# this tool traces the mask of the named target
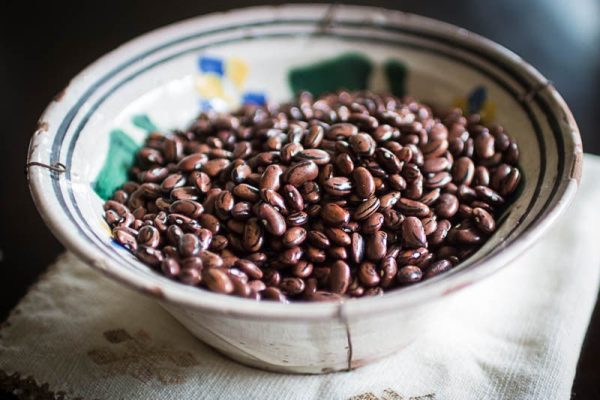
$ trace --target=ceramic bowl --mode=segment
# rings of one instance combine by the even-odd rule
[[[243,363],[273,371],[316,373],[351,369],[400,350],[436,321],[435,314],[443,310],[445,297],[493,273],[530,246],[548,228],[576,194],[581,171],[582,150],[578,130],[570,112],[560,95],[541,74],[509,50],[463,29],[426,18],[377,8],[316,5],[288,5],[245,9],[191,19],[145,34],[104,56],[81,72],[50,104],[40,120],[29,149],[29,180],[34,201],[53,234],[68,248],[92,266],[111,277],[154,298],[197,337],[224,354]],[[103,218],[102,200],[124,180],[133,155],[149,130],[184,128],[201,109],[229,110],[244,102],[287,101],[300,88],[318,93],[342,87],[408,94],[434,105],[457,105],[501,124],[519,141],[524,182],[522,190],[490,241],[463,264],[442,276],[381,297],[320,304],[283,304],[255,301],[216,294],[179,284],[155,273],[114,242]],[[56,172],[38,164],[56,166]]]

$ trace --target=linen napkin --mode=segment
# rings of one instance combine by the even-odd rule
[[[193,337],[153,300],[119,285],[83,264],[72,254],[63,254],[14,310],[0,331],[0,387],[26,398],[95,399],[340,399],[348,400],[495,399],[568,399],[581,346],[598,291],[600,272],[600,249],[597,232],[600,221],[600,185],[596,184],[600,171],[600,157],[586,156],[582,186],[575,202],[539,243],[501,272],[450,297],[451,308],[443,317],[443,330],[424,332],[420,338],[400,353],[353,371],[316,376],[269,373],[243,366],[223,357]]]

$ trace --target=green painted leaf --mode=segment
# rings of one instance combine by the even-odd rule
[[[156,126],[151,120],[148,115],[144,114],[139,114],[132,117],[132,123],[136,126],[148,132],[153,132],[159,130]]]
[[[134,163],[136,154],[140,146],[123,131],[118,128],[110,132],[110,141],[108,153],[104,164],[93,186],[94,190],[101,198],[105,200],[109,199],[118,188],[128,180],[128,171]]]
[[[298,67],[290,70],[288,76],[290,87],[294,93],[306,90],[317,96],[329,92],[333,92],[340,89],[355,90],[363,90],[367,88],[368,84],[368,80],[373,69],[373,63],[366,56],[356,53],[349,53],[330,59],[321,61],[314,64]]]
[[[392,94],[396,96],[403,97],[406,93],[406,79],[408,71],[406,67],[402,62],[395,60],[389,59],[384,64],[384,70],[386,77],[388,81],[389,88]]]

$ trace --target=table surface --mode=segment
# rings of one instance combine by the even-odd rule
[[[104,53],[137,35],[172,22],[202,14],[251,5],[252,2],[233,1],[205,2],[186,0],[171,2],[133,0],[129,1],[77,2],[1,2],[0,13],[0,107],[2,126],[0,133],[0,209],[2,225],[0,229],[0,321],[4,320],[10,311],[43,270],[63,249],[46,228],[30,198],[23,171],[28,142],[38,117],[54,94],[60,91],[76,73]],[[581,0],[576,8],[568,6],[568,2],[540,0],[523,1],[483,2],[472,0],[444,2],[407,0],[402,2],[372,1],[368,4],[394,8],[425,15],[459,25],[488,37],[506,46],[525,58],[550,79],[567,100],[579,124],[586,152],[600,154],[600,136],[594,134],[600,120],[596,105],[600,103],[600,30],[600,4],[594,0]],[[600,308],[597,304],[583,347],[573,388],[573,399],[600,399]],[[0,399],[14,399],[12,395],[0,393]],[[510,20],[510,30],[505,22]]]

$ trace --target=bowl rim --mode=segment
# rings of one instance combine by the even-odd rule
[[[416,286],[393,292],[380,297],[342,300],[338,302],[281,304],[273,302],[259,302],[197,290],[191,291],[181,290],[181,284],[172,287],[164,280],[157,283],[118,263],[104,260],[95,246],[64,225],[59,215],[62,208],[44,191],[57,176],[42,168],[29,167],[27,175],[32,196],[37,209],[52,232],[67,249],[73,252],[84,261],[114,279],[156,298],[163,304],[174,304],[211,313],[225,314],[243,318],[261,318],[282,320],[324,320],[334,318],[346,319],[377,314],[399,308],[422,304],[456,292],[496,272],[532,245],[566,208],[574,197],[581,177],[583,153],[578,128],[570,110],[556,89],[534,68],[511,51],[492,41],[457,26],[426,17],[377,7],[316,4],[287,5],[250,7],[198,16],[168,25],[138,36],[99,58],[74,77],[69,84],[50,104],[39,119],[38,128],[31,138],[27,163],[47,163],[51,149],[49,145],[54,134],[50,128],[62,119],[69,107],[70,94],[77,91],[97,69],[123,58],[131,51],[154,41],[161,41],[204,21],[232,20],[254,15],[276,15],[280,12],[300,12],[320,15],[324,18],[334,18],[337,11],[365,14],[385,14],[392,25],[418,25],[423,29],[479,48],[513,67],[535,87],[541,88],[540,93],[547,94],[552,111],[563,116],[561,134],[564,140],[573,144],[573,153],[559,156],[569,158],[567,182],[556,194],[556,202],[540,212],[546,212],[546,217],[528,227],[504,250],[485,259],[486,269],[479,264],[463,273],[437,277]]]

